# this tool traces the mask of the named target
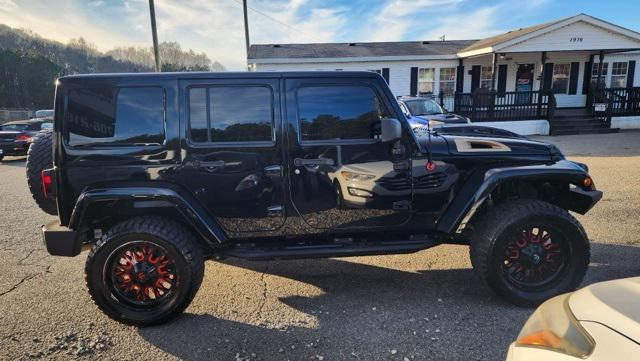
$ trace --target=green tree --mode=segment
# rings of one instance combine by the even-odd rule
[[[15,51],[4,49],[0,49],[0,108],[27,108],[31,109],[44,108],[51,108],[53,105],[53,97],[55,85],[55,81],[62,73],[63,69],[52,61],[41,55],[20,51]]]

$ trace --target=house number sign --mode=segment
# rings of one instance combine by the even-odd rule
[[[571,43],[579,43],[583,42],[583,37],[571,37],[570,40]]]

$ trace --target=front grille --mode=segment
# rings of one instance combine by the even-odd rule
[[[407,190],[411,189],[411,185],[409,179],[401,175],[397,175],[393,177],[384,177],[377,180],[376,183],[386,189],[392,191],[398,191]]]
[[[442,172],[435,172],[433,173],[413,178],[415,189],[431,189],[440,187],[446,178],[446,174]],[[383,177],[376,181],[377,184],[390,191],[402,191],[411,189],[411,185],[409,181],[406,177],[399,175],[392,177]]]
[[[446,177],[446,174],[442,172],[433,173],[414,178],[414,189],[431,189],[440,187],[443,183]]]

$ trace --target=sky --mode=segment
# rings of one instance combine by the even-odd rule
[[[256,44],[424,40],[435,40],[444,35],[446,39],[476,39],[539,23],[584,13],[640,32],[640,0],[609,0],[605,2],[588,0],[318,0],[248,0],[251,43]],[[65,42],[73,38],[83,37],[105,51],[117,46],[151,46],[151,39],[148,0],[0,0],[0,22],[15,28],[29,29],[47,38]],[[159,41],[178,41],[184,48],[206,53],[212,60],[221,62],[228,70],[246,70],[246,59],[242,7],[242,0],[155,0]]]

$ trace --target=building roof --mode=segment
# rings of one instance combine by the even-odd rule
[[[463,57],[475,55],[485,54],[498,51],[510,45],[543,35],[544,34],[579,22],[583,22],[593,26],[598,27],[610,32],[627,37],[636,41],[640,41],[640,33],[628,29],[594,17],[581,13],[574,16],[564,18],[515,30],[478,41],[463,49],[458,52],[458,56]],[[567,50],[577,50],[573,47]],[[615,45],[610,48],[615,49]]]
[[[323,43],[301,44],[259,44],[251,45],[247,59],[298,59],[307,58],[311,59],[318,58],[337,58],[399,56],[445,56],[454,54],[476,42],[476,40],[461,40],[443,41],[438,40],[434,41],[414,41],[392,42],[370,42],[348,43]]]
[[[585,14],[577,15],[519,29],[484,39],[478,40],[416,41],[386,42],[334,43],[288,44],[267,44],[251,45],[247,59],[251,63],[275,63],[357,61],[435,59],[448,59],[463,58],[496,52],[509,46],[579,22],[583,22],[626,37],[635,41],[640,41],[640,33],[619,26]],[[627,49],[631,46],[636,47],[627,43],[617,47],[613,46],[609,49]],[[571,46],[568,50],[581,50],[579,46]],[[583,49],[588,50],[585,43]]]
[[[569,19],[570,18],[564,18],[553,21],[545,23],[535,25],[510,31],[506,33],[501,34],[481,40],[475,42],[469,46],[460,50],[461,53],[485,48],[489,47],[509,41],[545,28]]]

